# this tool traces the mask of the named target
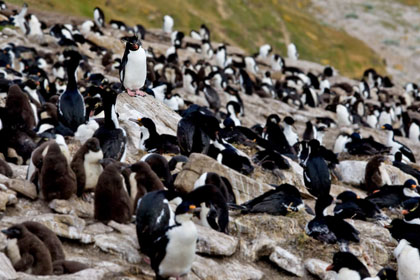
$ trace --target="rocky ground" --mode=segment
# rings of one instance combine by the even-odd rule
[[[93,220],[93,205],[75,197],[68,201],[56,200],[49,203],[38,199],[33,185],[24,180],[27,166],[13,166],[14,178],[0,177],[0,209],[1,213],[0,228],[4,229],[13,224],[28,220],[39,221],[55,232],[62,240],[67,259],[80,261],[92,267],[73,275],[37,277],[20,272],[16,273],[4,253],[6,241],[4,235],[0,234],[0,278],[17,279],[153,279],[154,273],[142,259],[139,249],[134,224],[123,225],[112,222],[106,225]],[[305,235],[304,227],[313,217],[304,211],[283,217],[264,215],[242,215],[232,211],[230,215],[229,236],[198,226],[199,236],[196,259],[187,279],[333,279],[333,273],[325,272],[326,266],[331,262],[333,254],[339,250],[338,245],[326,245]],[[272,188],[268,184],[290,183],[298,187],[307,205],[313,207],[314,199],[306,190],[303,183],[303,169],[296,163],[291,161],[292,169],[283,172],[283,179],[258,167],[251,176],[245,176],[220,164],[206,155],[192,154],[189,161],[180,171],[175,184],[179,189],[190,190],[194,182],[203,172],[212,171],[227,177],[232,184],[239,204]],[[175,134],[180,116],[152,97],[132,98],[122,93],[116,102],[121,124],[127,131],[129,138],[127,161],[131,163],[139,160],[144,153],[138,150],[139,128],[128,118],[147,117],[154,119],[159,133]],[[392,252],[396,245],[387,230],[380,225],[361,221],[349,220],[360,231],[361,243],[350,245],[350,250],[364,262],[373,276],[382,266],[396,267]],[[277,113],[282,117],[293,114],[299,135],[303,133],[305,122],[319,116],[335,118],[335,114],[320,108],[299,110],[277,100],[242,94],[245,106],[245,116],[241,120],[245,127],[264,122],[269,113]],[[365,192],[353,187],[363,182],[366,159],[341,155],[342,160],[337,170],[342,176],[342,181],[333,181],[332,194],[336,195],[346,189],[350,189],[365,197]],[[106,28],[105,36],[100,38],[93,34],[85,34],[89,38],[121,55],[124,47],[119,39],[121,34]],[[146,50],[150,45],[158,52],[164,53],[169,46],[169,38],[159,30],[151,30],[143,44]],[[39,45],[27,39],[17,30],[6,28],[1,33],[1,42],[30,45],[41,50]],[[305,72],[321,73],[323,66],[311,62],[286,60],[287,64],[299,67]],[[402,183],[409,177],[392,166],[386,165],[393,183]],[[332,148],[336,137],[340,132],[340,128],[331,128],[326,133],[323,144],[328,148]],[[378,141],[385,143],[385,133],[377,130],[361,128],[362,137],[372,135]],[[82,52],[90,56],[94,72],[104,72],[99,57],[82,48]],[[188,96],[179,88],[179,93],[189,100],[200,105],[208,105],[203,96]],[[197,54],[180,49],[179,54],[182,60],[188,58],[194,61],[200,58]],[[400,141],[409,146],[420,161],[420,147],[401,137]],[[354,85],[358,82],[336,75],[330,80],[331,84],[344,81]],[[70,138],[69,144],[72,155],[81,144]],[[62,50],[49,41],[51,47],[42,51],[53,52]],[[107,75],[110,81],[118,81],[118,75]],[[398,87],[391,90],[397,94],[402,94],[402,88]],[[241,52],[238,48],[229,47],[228,52]],[[226,103],[225,95],[221,92],[222,104]],[[276,73],[280,78],[282,73]],[[388,213],[394,216],[398,213]]]
[[[387,71],[397,82],[417,82],[420,78],[419,71],[420,67],[419,60],[420,52],[418,31],[419,31],[420,10],[416,7],[404,5],[398,1],[390,0],[376,0],[367,2],[359,0],[346,0],[342,1],[326,0],[311,0],[312,4],[311,13],[321,21],[327,24],[344,30],[352,36],[357,38],[363,41],[386,61]]]

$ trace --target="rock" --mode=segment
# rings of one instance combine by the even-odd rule
[[[337,171],[342,175],[342,182],[346,184],[357,186],[365,182],[365,178],[364,180],[365,174],[365,170],[367,162],[363,161],[351,160],[347,160],[345,161],[341,161],[339,165],[336,166]],[[392,184],[398,185],[399,184],[404,184],[405,181],[409,179],[416,179],[413,177],[403,172],[399,169],[391,165],[386,164],[381,166],[381,168],[384,168],[389,175]]]
[[[284,249],[280,247],[276,246],[274,249],[274,251],[270,254],[269,259],[276,264],[281,268],[286,271],[300,277],[303,277],[304,273],[304,267],[300,258],[296,256]]]
[[[412,176],[403,172],[398,168],[391,165],[384,165],[384,167],[383,167],[389,175],[390,178],[393,185],[403,185],[406,180],[412,179],[416,181],[416,179]]]
[[[45,225],[59,236],[62,237],[75,240],[79,240],[83,243],[93,243],[92,236],[84,233],[83,232],[85,225],[85,221],[82,219],[75,216],[70,215],[54,214],[44,214],[32,218],[33,221],[39,222]]]
[[[37,198],[38,196],[36,189],[36,186],[32,183],[26,180],[18,179],[8,179],[8,180],[5,184],[8,188],[13,190],[24,196],[33,200]]]
[[[237,248],[238,243],[238,239],[234,237],[225,234],[203,226],[196,225],[198,233],[197,252],[208,255],[221,256],[230,256],[234,254]]]
[[[86,202],[79,198],[73,195],[70,199],[66,200],[55,199],[53,200],[49,203],[49,207],[55,211],[56,212],[63,214],[68,214],[75,215],[81,218],[93,218],[94,214],[94,208],[93,203],[90,203]]]
[[[220,260],[201,257],[197,255],[193,263],[192,267],[192,271],[201,279],[215,279],[234,280],[238,279],[245,280],[251,280],[262,279],[264,275],[263,272],[253,267],[252,265],[232,259],[226,259]]]
[[[95,246],[99,247],[103,251],[111,253],[115,253],[119,254],[126,260],[131,263],[137,263],[141,261],[141,257],[139,251],[139,247],[137,239],[137,235],[131,236],[115,233],[109,233],[105,234],[95,235],[94,237]]]
[[[27,175],[28,165],[18,165],[11,163],[9,163],[13,171],[13,178],[18,179],[20,179],[25,180]]]
[[[266,232],[262,232],[261,235],[256,238],[249,244],[242,241],[240,245],[241,245],[240,249],[241,255],[242,255],[246,258],[251,260],[255,262],[256,261],[262,257],[264,257],[268,256],[273,252],[277,242],[270,238],[269,239],[265,233]]]
[[[256,181],[219,163],[215,160],[205,155],[194,153],[190,155],[189,160],[185,165],[182,171],[178,175],[174,183],[176,188],[186,192],[190,192],[193,189],[194,183],[204,172],[214,172],[227,178],[232,185],[233,190],[235,194],[237,203],[240,204],[260,195],[265,192],[273,188],[267,184]]]
[[[336,169],[342,177],[341,181],[346,184],[357,186],[361,184],[365,181],[365,170],[367,162],[363,161],[349,160],[345,160],[347,161],[341,161],[336,167]]]
[[[137,236],[137,234],[135,224],[121,224],[111,220],[112,221],[108,222],[108,226],[123,234],[125,234],[131,236]]]
[[[6,209],[6,205],[13,205],[17,203],[17,198],[14,192],[10,190],[5,190],[7,191],[0,191],[0,211],[5,211]]]
[[[11,37],[9,36],[13,37],[18,36],[18,32],[8,27],[5,27],[2,31],[3,34],[8,36]]]
[[[18,276],[12,264],[9,259],[5,254],[0,252],[0,279],[16,279],[19,277]]]
[[[18,274],[18,279],[21,280],[31,280],[35,279],[50,280],[99,280],[104,279],[105,275],[108,271],[104,269],[98,268],[89,268],[91,269],[87,269],[71,274],[60,275],[40,276],[35,276],[31,274],[28,274],[20,272]]]
[[[325,280],[334,280],[336,275],[336,273],[332,271],[326,271],[326,269],[329,265],[329,263],[323,261],[318,259],[312,258],[310,259],[305,260],[304,265],[307,271],[308,271],[312,274],[318,276],[320,279]]]
[[[113,228],[110,227],[100,222],[99,222],[86,226],[83,232],[87,234],[92,235],[108,233],[113,231]]]

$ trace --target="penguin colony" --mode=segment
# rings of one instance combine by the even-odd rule
[[[13,25],[33,42],[37,42],[37,48],[7,42],[0,44],[0,91],[6,101],[0,109],[1,174],[12,178],[13,172],[8,163],[28,166],[26,179],[36,185],[39,197],[47,202],[57,199],[81,199],[94,206],[94,219],[101,222],[135,223],[140,249],[158,279],[178,278],[188,274],[194,262],[198,236],[196,223],[228,235],[230,215],[251,215],[255,213],[286,216],[293,212],[305,211],[313,216],[302,230],[318,246],[338,246],[326,271],[334,271],[337,279],[420,279],[420,195],[418,191],[420,171],[416,165],[416,156],[410,148],[420,141],[419,89],[415,83],[408,83],[400,96],[389,89],[394,86],[389,78],[380,75],[373,69],[367,69],[359,83],[335,82],[336,71],[330,66],[314,73],[291,66],[266,43],[255,55],[230,54],[228,45],[212,43],[210,30],[205,24],[190,33],[191,41],[181,31],[174,31],[174,19],[166,14],[163,19],[163,36],[169,37],[171,45],[164,54],[142,44],[149,32],[141,25],[131,27],[118,20],[105,21],[104,12],[98,7],[93,10],[93,21],[88,20],[77,26],[70,24],[47,25],[29,12],[26,3],[20,11],[5,13],[0,25]],[[73,273],[88,268],[84,264],[66,259],[60,240],[51,230],[39,223],[28,221],[1,230],[8,239],[6,252],[15,270],[38,275]],[[300,163],[303,175],[302,183],[315,201],[313,209],[305,203],[297,186],[287,183],[273,184],[271,190],[242,203],[237,203],[237,193],[229,179],[213,172],[205,172],[198,177],[191,192],[183,193],[175,185],[177,164],[187,162],[191,153],[205,154],[228,168],[250,177],[258,167],[276,176],[280,182],[285,181],[284,171]],[[137,125],[140,138],[137,148],[149,153],[135,163],[127,163],[126,158],[129,135],[121,125],[116,106],[118,96],[126,93],[132,98],[153,97],[180,115],[176,136],[159,133],[153,116],[145,116],[140,112],[128,120]],[[348,219],[360,220],[384,225],[398,243],[391,257],[394,267],[385,267],[372,277],[361,257],[353,254],[352,245],[363,241],[359,231]],[[296,110],[324,108],[336,117],[319,117],[303,121],[281,111],[265,113],[266,122],[251,127],[241,126],[247,115],[245,97],[253,95],[270,102],[275,99]],[[342,179],[336,168],[343,155],[362,157],[368,162],[358,192],[364,194],[364,198],[349,189],[333,197],[334,185]],[[91,33],[100,38],[111,28],[120,38],[126,49],[119,55],[87,38]],[[392,163],[395,167],[412,177],[403,182],[394,183],[384,166]],[[344,128],[330,148],[324,146],[324,132],[336,126]],[[360,135],[361,127],[387,131],[383,139]],[[287,48],[288,62],[300,59],[296,46],[291,43]],[[183,59],[178,54],[185,50],[195,53],[201,60]],[[79,143],[79,148],[72,156],[66,143],[73,139]],[[95,57],[101,60],[103,68],[100,72],[90,64]],[[295,126],[299,122],[306,123],[304,133],[300,136]],[[40,50],[51,44],[58,51],[46,53]],[[201,96],[208,106],[200,106],[192,101]],[[237,145],[256,150],[252,155],[243,152]],[[396,140],[396,136],[408,138],[407,146]],[[6,3],[0,2],[1,11],[8,11]]]

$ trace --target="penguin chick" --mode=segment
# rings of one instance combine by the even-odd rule
[[[72,194],[76,193],[77,187],[76,177],[74,173],[71,169],[64,155],[61,151],[59,146],[55,141],[49,145],[47,151],[44,150],[45,155],[44,156],[39,179],[40,186],[44,199],[48,201],[55,199],[69,199]]]
[[[151,168],[148,163],[140,161],[130,166],[131,173],[129,174],[129,178],[127,186],[127,191],[134,203],[133,205],[133,209],[136,209],[137,201],[142,197],[148,192],[162,190],[164,190],[164,186],[155,172]]]
[[[40,223],[31,221],[26,222],[22,223],[30,232],[38,237],[42,241],[49,251],[53,262],[59,260],[65,260],[65,255],[62,246],[61,242],[54,232],[44,225]]]
[[[56,275],[71,274],[89,268],[89,266],[85,264],[75,261],[66,260],[62,259],[64,260],[58,260],[53,262],[53,274]]]
[[[133,205],[124,185],[124,178],[121,172],[126,166],[122,163],[117,162],[107,165],[102,173],[99,177],[95,190],[94,211],[94,218],[102,222],[106,223],[111,220],[113,220],[119,223],[126,223],[130,222],[133,211]]]
[[[80,148],[75,154],[71,163],[71,167],[75,174],[77,179],[77,195],[81,196],[84,191],[93,191],[98,181],[98,179],[103,170],[102,166],[100,162],[103,158],[103,153],[100,146],[99,140],[93,137],[88,140]]]
[[[52,274],[52,265],[51,256],[47,248],[40,239],[33,234],[23,225],[15,225],[5,230],[1,230],[7,237],[9,239],[17,239],[17,248],[12,246],[7,246],[8,255],[11,260],[16,271],[21,271],[37,275],[48,275]]]

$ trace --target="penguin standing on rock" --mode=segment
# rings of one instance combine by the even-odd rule
[[[150,258],[152,269],[155,271],[157,280],[167,279],[170,277],[179,277],[187,274],[190,270],[195,257],[195,253],[197,238],[197,231],[196,227],[192,221],[193,214],[196,210],[196,206],[187,201],[183,201],[176,209],[174,214],[168,204],[169,197],[166,191],[150,192],[141,200],[137,208],[136,223],[137,235],[139,242],[140,250]]]
[[[133,204],[126,190],[122,172],[126,167],[123,163],[115,162],[106,166],[99,178],[95,189],[94,212],[94,218],[102,222],[106,223],[113,220],[119,223],[126,223],[130,222],[133,211]]]
[[[77,179],[77,195],[80,196],[82,195],[84,191],[93,191],[97,183],[99,177],[103,170],[102,166],[99,161],[103,159],[103,153],[101,149],[99,140],[96,138],[91,138],[84,143],[76,153],[73,158],[71,164],[72,169],[76,175]]]
[[[69,128],[74,132],[76,131],[78,126],[84,123],[86,119],[85,117],[86,111],[85,106],[84,99],[77,87],[76,72],[80,62],[82,59],[81,55],[75,51],[67,51],[64,55],[70,59],[65,61],[67,68],[67,74],[68,80],[67,87],[64,93],[60,95],[58,104],[59,114],[59,119],[65,126]]]
[[[121,82],[127,91],[130,96],[135,96],[137,95],[144,96],[147,94],[139,89],[144,86],[146,80],[147,72],[147,57],[145,51],[142,47],[140,40],[136,35],[131,37],[124,37],[121,39],[126,45],[125,51],[122,60],[119,73]]]
[[[15,225],[1,232],[6,235],[8,239],[11,239],[7,247],[7,253],[16,271],[28,272],[35,275],[51,275],[53,271],[51,256],[47,248],[42,241],[28,230],[25,226],[20,224],[21,225]],[[12,239],[16,239],[18,243],[13,243]]]
[[[331,186],[331,178],[327,164],[321,154],[320,144],[318,140],[313,139],[309,143],[309,153],[307,158],[304,162],[304,183],[310,194],[319,197],[329,194]]]
[[[385,169],[381,168],[384,162],[389,160],[385,156],[377,155],[370,159],[366,166],[365,173],[365,179],[366,189],[368,193],[372,193],[380,188],[385,185],[389,185],[392,183],[389,175]]]
[[[118,93],[112,89],[108,88],[101,91],[101,95],[104,108],[105,119],[103,124],[96,130],[93,136],[99,140],[104,157],[105,158],[111,158],[122,161],[125,161],[127,138],[126,131],[121,127],[120,127],[116,111],[115,110],[116,102]]]

